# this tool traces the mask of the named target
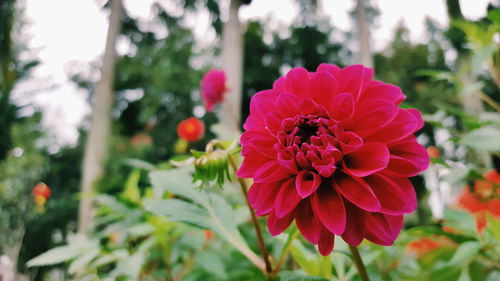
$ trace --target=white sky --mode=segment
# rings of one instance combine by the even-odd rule
[[[26,29],[30,36],[29,47],[38,50],[37,57],[42,63],[37,67],[32,80],[19,84],[15,91],[16,101],[21,104],[31,104],[44,110],[44,125],[50,129],[60,143],[75,143],[78,135],[77,128],[83,119],[91,111],[85,99],[86,93],[79,90],[69,81],[66,73],[70,62],[77,62],[84,64],[95,60],[103,53],[107,24],[107,15],[99,8],[102,1],[90,0],[26,0],[25,15],[29,24]],[[378,28],[372,33],[372,41],[377,49],[383,48],[390,39],[397,24],[402,20],[410,30],[412,40],[421,42],[424,32],[424,20],[427,15],[436,20],[443,26],[447,23],[445,0],[372,0],[381,12]],[[243,21],[258,18],[271,18],[276,22],[287,25],[293,22],[298,10],[290,0],[253,0],[251,5],[244,7],[240,10],[240,16]],[[336,28],[343,30],[353,29],[348,13],[353,7],[354,0],[320,0],[322,11]],[[474,19],[484,16],[489,0],[460,0],[462,9],[467,19]],[[156,0],[124,0],[127,11],[135,17],[148,18],[151,4]],[[208,17],[202,15],[193,22],[196,37],[202,39],[207,29]],[[36,92],[29,97],[25,92]],[[48,90],[45,85],[55,85]],[[227,0],[221,2],[227,5]]]

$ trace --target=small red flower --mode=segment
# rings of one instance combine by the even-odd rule
[[[413,212],[417,205],[415,191],[407,178],[418,174],[429,166],[429,157],[425,148],[417,142],[413,134],[424,125],[419,110],[397,107],[406,98],[398,87],[372,80],[373,70],[360,65],[354,65],[341,69],[335,65],[321,64],[315,72],[309,72],[303,68],[295,68],[275,82],[272,89],[259,92],[253,96],[250,106],[250,114],[244,125],[245,132],[241,136],[242,153],[244,160],[237,174],[244,178],[253,178],[254,183],[249,191],[248,199],[258,215],[268,215],[268,229],[272,235],[277,235],[284,231],[294,219],[303,236],[313,244],[317,244],[321,255],[328,255],[334,247],[334,235],[340,235],[349,245],[358,246],[364,238],[381,245],[392,245],[403,226],[403,214]]]
[[[490,170],[483,175],[484,179],[476,180],[472,189],[468,186],[464,187],[456,199],[456,205],[460,208],[474,215],[476,219],[476,228],[479,234],[481,233],[487,225],[486,213],[490,213],[494,218],[500,218],[500,174],[494,170]]]
[[[204,102],[207,111],[212,111],[216,105],[224,100],[224,95],[227,91],[226,82],[226,76],[225,71],[216,69],[211,69],[204,75],[201,81],[201,96]]]
[[[35,198],[39,196],[44,198],[46,201],[51,195],[51,191],[49,187],[44,183],[38,183],[33,189],[32,194]]]
[[[412,241],[408,243],[407,247],[407,251],[418,258],[419,258],[425,254],[439,248],[446,247],[455,246],[454,242],[446,236],[437,236],[437,235],[429,238],[425,237],[420,238]]]
[[[195,142],[200,140],[204,135],[205,128],[204,123],[200,120],[194,117],[191,117],[187,119],[180,122],[177,128],[177,133],[179,137],[180,138],[185,140],[189,142]]]

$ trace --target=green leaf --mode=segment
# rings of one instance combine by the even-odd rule
[[[457,266],[444,266],[432,272],[427,280],[438,281],[455,281],[459,280],[461,273],[461,267]]]
[[[487,211],[486,216],[487,224],[486,229],[485,229],[487,233],[491,235],[495,240],[500,241],[500,219],[498,219],[494,217],[489,213]]]
[[[456,251],[452,258],[448,263],[450,265],[454,265],[463,266],[463,265],[468,263],[473,257],[477,255],[479,251],[481,246],[479,242],[475,241],[471,241],[460,244],[460,245]]]
[[[488,14],[487,16],[491,21],[500,26],[500,9],[492,9]]]
[[[87,242],[84,242],[71,245],[67,245],[54,248],[28,261],[27,264],[28,267],[40,266],[51,265],[69,261],[85,253],[90,250],[92,250],[98,246],[93,243]]]
[[[469,272],[470,279],[474,281],[485,281],[486,279],[486,275],[485,270],[482,264],[477,262],[472,262],[469,266],[468,270]]]
[[[82,269],[87,265],[95,258],[99,255],[101,249],[97,248],[96,248],[81,256],[72,261],[69,266],[68,271],[70,274],[74,274],[81,269]]]
[[[482,128],[474,130],[464,135],[461,140],[462,144],[479,151],[500,151],[500,129],[493,127],[482,127]]]
[[[191,174],[193,171],[193,167],[183,167],[169,170],[158,170],[154,171],[149,174],[151,182],[154,188],[155,198],[162,198],[165,191],[167,191],[183,197],[201,205],[204,206],[208,203],[205,192],[195,189],[191,180],[192,178]]]
[[[197,263],[203,267],[206,271],[211,273],[218,277],[218,278],[226,280],[227,278],[227,274],[223,263],[220,257],[220,254],[210,251],[202,251],[204,252],[199,252],[196,256]]]
[[[127,179],[125,184],[125,188],[122,194],[122,197],[132,202],[140,204],[141,202],[141,197],[139,187],[139,183],[141,175],[141,171],[138,169],[134,169],[130,174]]]
[[[298,239],[295,239],[290,246],[290,250],[292,257],[307,274],[312,275],[319,275],[319,263],[317,255],[314,254],[307,250]]]
[[[144,202],[146,210],[155,214],[167,216],[169,220],[174,221],[178,221],[188,223],[203,229],[213,229],[209,219],[208,214],[205,210],[191,203],[182,200],[176,199],[156,200],[158,199],[146,199]]]
[[[329,280],[322,277],[316,276],[308,276],[300,272],[286,271],[282,271],[279,275],[281,281],[327,281]]]
[[[461,231],[468,235],[472,236],[476,236],[476,222],[473,216],[466,212],[454,209],[447,209],[444,213],[445,225]]]
[[[150,163],[139,159],[129,158],[127,159],[125,159],[125,164],[135,168],[138,168],[144,170],[151,171],[155,169],[155,167],[154,165]]]

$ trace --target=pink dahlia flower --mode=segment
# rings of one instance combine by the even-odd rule
[[[272,90],[261,91],[253,96],[250,106],[250,114],[244,125],[245,132],[241,136],[242,153],[244,160],[237,174],[240,178],[253,178],[254,182],[249,191],[248,198],[257,215],[268,216],[267,226],[272,235],[279,235],[295,220],[297,227],[307,240],[317,245],[321,255],[328,255],[334,247],[334,235],[340,235],[349,245],[358,246],[364,238],[381,245],[392,245],[403,226],[403,214],[413,212],[417,205],[416,195],[408,178],[417,175],[428,167],[429,159],[426,149],[417,142],[413,134],[424,125],[419,110],[397,107],[406,98],[398,87],[372,80],[373,70],[360,65],[353,65],[342,69],[331,64],[321,64],[315,72],[309,72],[303,68],[295,68],[275,82]]]
[[[226,75],[223,70],[211,69],[204,75],[201,81],[201,96],[205,104],[207,111],[212,111],[216,105],[224,100],[224,95],[227,91],[226,82]]]

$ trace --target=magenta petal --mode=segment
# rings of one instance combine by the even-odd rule
[[[237,177],[242,178],[252,178],[258,169],[259,169],[268,162],[272,160],[264,156],[257,152],[253,151],[253,148],[251,152],[244,155],[245,156],[242,163],[237,172]]]
[[[347,171],[351,174],[357,177],[364,177],[386,168],[388,164],[390,155],[389,151],[385,145],[378,143],[366,143],[362,148],[349,154],[344,157],[344,166]]]
[[[292,212],[287,215],[281,219],[276,217],[275,213],[272,210],[269,214],[267,224],[269,231],[271,235],[276,236],[280,234],[290,225],[294,218],[294,213]]]
[[[250,114],[246,121],[244,125],[244,130],[261,130],[265,129],[265,115],[270,112],[274,111],[275,106],[274,102],[278,94],[273,90],[266,90],[256,93],[252,98],[250,104]]]
[[[414,137],[408,139],[391,145],[389,147],[391,154],[403,158],[412,163],[421,171],[425,170],[428,168],[430,160],[427,151],[423,146],[418,143]]]
[[[298,101],[297,96],[294,95],[289,93],[283,93],[278,96],[276,103],[277,109],[283,116],[287,117],[292,116],[292,117],[300,113],[300,109]]]
[[[338,66],[330,64],[325,63],[321,63],[318,67],[316,71],[316,72],[320,72],[324,71],[330,73],[331,75],[335,77],[340,72],[340,68]]]
[[[366,231],[365,228],[364,216],[364,212],[356,207],[346,202],[345,207],[346,205],[346,213],[348,218],[349,218],[346,222],[346,228],[344,232],[341,236],[345,242],[352,246],[357,246],[361,243],[365,236]]]
[[[280,77],[280,78],[276,80],[273,84],[273,90],[274,90],[278,93],[282,93],[286,91],[285,82],[285,77]]]
[[[249,202],[259,216],[266,215],[273,209],[275,199],[280,187],[283,182],[271,182],[265,183],[260,184],[255,182],[250,189],[250,190],[254,189],[256,191],[252,193],[254,194],[249,194]]]
[[[381,205],[379,201],[369,186],[360,178],[353,177],[349,175],[342,173],[336,173],[333,183],[336,190],[338,192],[346,199],[356,206],[369,212],[377,212],[381,209]]]
[[[363,145],[363,139],[359,137],[356,133],[352,132],[338,132],[337,134],[340,147],[343,153],[346,154],[350,153],[359,149],[364,146]]]
[[[320,175],[325,178],[329,178],[335,171],[336,169],[335,162],[335,158],[331,157],[328,158],[320,159],[314,161],[312,165],[318,173]]]
[[[389,124],[398,114],[398,108],[393,104],[381,99],[371,99],[358,103],[356,107],[353,119],[347,126],[346,129],[353,131],[361,137],[366,137],[378,131]]]
[[[302,199],[298,194],[296,190],[295,184],[295,180],[292,178],[285,182],[281,187],[277,195],[276,200],[274,204],[274,211],[277,218],[282,218],[291,212],[292,212]]]
[[[258,131],[260,132],[252,131],[247,131],[241,134],[240,142],[243,146],[247,146],[251,147],[257,151],[261,154],[267,157],[272,159],[276,158],[276,151],[274,148],[274,144],[276,143],[276,139],[266,131]]]
[[[313,172],[307,170],[303,170],[297,174],[295,183],[296,185],[296,190],[298,194],[299,195],[303,198],[305,198],[312,194],[318,188],[321,183],[321,177],[317,174]]]
[[[419,174],[421,170],[416,164],[412,162],[407,159],[397,156],[391,156],[389,160],[389,165],[388,163],[387,169],[383,170],[384,174],[397,177],[411,177],[415,176]]]
[[[299,67],[300,68],[295,68],[288,72],[285,79],[285,86],[288,91],[300,97],[303,97],[307,95],[307,88],[309,81],[309,74],[307,70],[303,68]]]
[[[325,105],[330,104],[333,97],[337,92],[338,88],[337,81],[332,75],[327,72],[318,72],[313,74],[309,82],[308,89],[309,94],[312,98],[315,101],[319,104],[323,104]]]
[[[370,99],[383,99],[395,104],[395,105],[399,105],[406,97],[402,92],[400,88],[394,85],[382,83],[370,83],[361,96],[359,101]]]
[[[320,238],[322,230],[321,222],[319,220],[315,215],[310,204],[309,200],[302,200],[299,204],[295,210],[295,217],[296,223],[298,228],[302,234],[307,240],[313,244],[317,244]]]
[[[266,182],[271,181],[277,181],[286,178],[290,176],[290,174],[280,166],[279,162],[277,161],[272,160],[267,162],[263,165],[255,172],[254,177],[254,181],[258,183]]]
[[[311,198],[311,203],[313,207],[315,213],[318,217],[324,226],[329,232],[340,235],[344,232],[346,223],[346,215],[343,200],[338,194],[335,189],[330,186],[321,186],[318,190]]]
[[[348,92],[353,94],[355,100],[357,100],[363,90],[367,87],[373,76],[373,70],[362,65],[352,65],[342,69],[336,77],[339,83],[339,92]]]
[[[334,235],[325,229],[323,229],[320,238],[318,242],[318,249],[321,255],[326,256],[328,256],[332,251],[334,247],[334,245],[335,235]]]
[[[407,178],[390,178],[381,174],[374,174],[364,178],[366,182],[371,188],[382,205],[380,212],[385,214],[394,215],[401,215],[415,211],[417,206],[417,198],[413,187]]]
[[[330,112],[332,117],[338,120],[341,120],[346,119],[351,117],[354,111],[354,102],[353,95],[350,93],[342,93],[335,95],[330,105]]]
[[[404,109],[399,109],[398,115],[386,126],[382,128],[377,132],[365,138],[365,141],[370,141],[386,143],[392,143],[403,139],[416,132],[421,121],[416,118],[414,114]]]
[[[377,244],[385,246],[389,246],[393,244],[399,233],[402,227],[402,220],[403,216],[389,216],[378,213],[365,214],[366,234],[366,238],[370,241]],[[391,224],[388,219],[388,218],[391,217]]]

